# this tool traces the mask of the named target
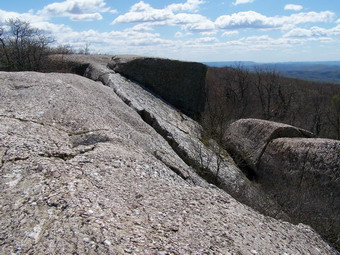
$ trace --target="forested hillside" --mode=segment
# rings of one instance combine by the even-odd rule
[[[206,85],[208,93],[208,102],[204,116],[206,123],[212,127],[217,127],[219,123],[231,122],[234,120],[242,118],[258,118],[281,122],[296,126],[312,131],[316,136],[339,139],[340,121],[340,86],[332,84],[313,82],[297,79],[283,77],[275,70],[262,69],[258,67],[253,73],[247,70],[240,65],[233,68],[226,67],[222,68],[218,68],[210,67],[207,72]]]

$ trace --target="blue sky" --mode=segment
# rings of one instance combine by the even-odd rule
[[[269,62],[294,61],[340,61],[340,0],[227,0],[223,1],[207,0],[146,0],[142,1],[128,0],[121,1],[113,0],[36,0],[32,1],[22,0],[10,0],[0,2],[0,24],[11,18],[20,18],[30,22],[32,26],[48,31],[53,35],[58,44],[69,45],[77,50],[89,44],[91,53],[126,54],[134,54],[183,60],[196,61],[246,61]]]

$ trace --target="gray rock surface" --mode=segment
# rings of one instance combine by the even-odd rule
[[[110,88],[80,76],[68,74],[42,74],[30,72],[12,73],[0,72],[0,222],[0,254],[7,254],[286,254],[338,254],[310,228],[302,224],[294,225],[264,216],[238,202],[222,190],[210,187],[191,170],[176,154],[165,140],[140,118],[136,112],[121,101]],[[181,170],[181,174],[174,173],[173,169]]]
[[[165,103],[161,99],[157,98],[139,85],[126,79],[119,74],[108,74],[103,80],[105,84],[113,88],[116,93],[125,102],[139,113],[146,123],[153,127],[158,133],[162,135],[171,146],[176,153],[181,157],[183,161],[192,166],[200,176],[212,183],[225,190],[235,198],[244,203],[265,214],[278,218],[289,219],[286,215],[282,213],[281,208],[263,192],[249,181],[239,168],[237,168],[230,157],[224,151],[225,157],[220,148],[214,149],[203,144],[200,138],[202,128],[199,124]]]
[[[333,243],[340,249],[340,141],[327,139],[285,138],[281,138],[273,140],[269,143],[260,160],[257,171],[258,175],[258,181],[265,190],[274,197],[282,206],[286,213],[290,215],[292,220],[297,223],[302,222],[311,226]]]
[[[313,134],[308,131],[299,128],[284,124],[270,121],[248,118],[250,119],[241,119],[234,122],[230,125],[226,132],[225,138],[228,151],[232,152],[235,156],[243,160],[250,167],[255,171],[256,171],[258,163],[268,143],[274,139],[282,137],[313,137]]]
[[[205,103],[205,78],[207,67],[200,63],[177,61],[166,59],[129,56],[115,56],[109,64],[110,68],[128,78],[141,84],[155,93],[190,117],[199,118],[200,114],[204,111]]]
[[[143,119],[147,123],[155,129],[169,144],[182,160],[195,169],[197,173],[210,183],[214,184],[226,191],[239,201],[248,205],[262,213],[276,218],[289,220],[289,218],[282,210],[279,205],[248,179],[241,170],[237,168],[231,158],[216,144],[212,143],[208,147],[200,141],[202,127],[196,122],[186,116],[140,85],[131,81],[117,73],[103,69],[102,62],[91,62],[84,75],[94,80],[98,80],[114,89],[115,93],[128,105],[134,109]],[[72,55],[70,60],[82,63],[86,63],[86,56],[76,56]],[[127,62],[137,57],[135,56],[122,56],[118,59],[123,62]]]

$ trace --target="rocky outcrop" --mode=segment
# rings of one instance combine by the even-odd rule
[[[229,155],[216,144],[212,142],[208,146],[201,141],[201,135],[202,127],[197,123],[153,94],[146,90],[140,85],[127,79],[119,74],[109,69],[105,70],[96,63],[91,63],[88,67],[84,75],[94,80],[100,81],[104,84],[114,89],[115,93],[128,105],[138,113],[146,123],[153,127],[155,131],[163,137],[182,160],[194,169],[196,173],[209,182],[226,191],[239,201],[248,205],[262,213],[276,218],[288,220],[289,218],[276,203],[266,194],[252,183],[240,169],[236,167]],[[86,56],[70,56],[72,60],[81,63],[86,63]],[[121,56],[121,62],[127,56]],[[134,56],[128,56],[128,62]]]
[[[310,225],[316,229],[328,240],[340,248],[340,196],[340,142],[335,140],[307,138],[303,137],[312,137],[312,134],[304,130],[283,124],[261,120],[249,119],[244,119],[232,123],[227,133],[227,146],[239,163],[243,165],[246,172],[248,166],[256,178],[257,183],[278,202],[294,223],[302,222]]]
[[[247,166],[256,171],[258,163],[268,143],[274,139],[282,137],[313,137],[313,134],[308,131],[299,128],[284,124],[275,122],[257,119],[240,119],[231,124],[226,132],[225,140],[226,142],[226,147],[230,152],[234,154],[234,157],[244,161]]]
[[[294,225],[264,216],[237,201],[225,192],[206,183],[176,154],[166,140],[141,118],[139,114],[120,99],[111,88],[77,75],[65,74],[42,74],[29,72],[13,73],[0,73],[0,158],[0,237],[0,254],[202,254],[305,254],[338,254],[310,228],[302,224]]]
[[[115,56],[109,64],[110,68],[128,78],[141,84],[190,117],[197,119],[204,110],[205,104],[205,77],[207,69],[205,65],[198,63],[177,61],[166,59],[152,58],[132,56]]]
[[[302,222],[313,227],[330,241],[340,248],[340,145],[340,141],[325,139],[287,138],[281,138],[273,140],[269,143],[260,160],[257,171],[259,184],[281,204],[287,214],[289,214],[295,223]]]

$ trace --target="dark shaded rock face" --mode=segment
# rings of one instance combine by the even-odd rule
[[[182,112],[195,119],[199,118],[200,113],[204,111],[205,101],[205,78],[207,67],[203,64],[191,62],[184,62],[165,59],[137,57],[133,58],[116,57],[109,65],[113,70],[134,81],[138,82],[158,95],[170,104],[182,111]]]
[[[266,192],[272,196],[295,223],[302,222],[310,225],[316,229],[328,240],[340,248],[340,142],[335,140],[308,138],[314,136],[307,131],[298,128],[283,124],[261,120],[251,119],[244,119],[232,123],[227,133],[227,146],[239,161],[243,161],[253,172],[257,181]]]
[[[296,223],[301,222],[311,225],[340,249],[340,141],[325,139],[287,138],[280,138],[274,140],[269,143],[259,162],[257,173],[259,181],[264,189],[274,196],[282,207],[291,217]]]

